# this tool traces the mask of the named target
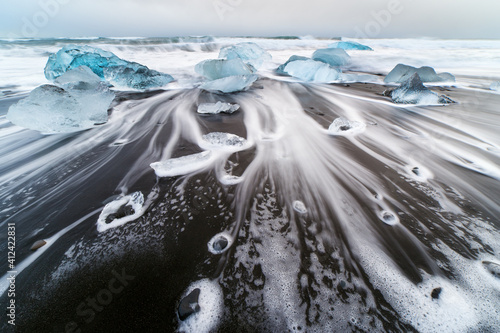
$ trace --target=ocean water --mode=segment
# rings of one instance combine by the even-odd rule
[[[348,51],[353,60],[343,71],[376,74],[378,82],[342,84],[306,84],[292,78],[275,75],[274,69],[294,54],[307,56],[335,40],[307,38],[108,38],[0,40],[0,247],[7,254],[7,224],[16,224],[16,330],[20,332],[140,332],[496,332],[500,324],[500,93],[488,89],[492,81],[500,81],[500,40],[375,39],[358,41],[372,47],[374,51]],[[69,43],[93,45],[172,76],[177,80],[162,89],[146,92],[117,90],[107,123],[85,131],[69,134],[45,135],[10,124],[5,118],[8,108],[35,87],[47,83],[42,72],[49,55]],[[202,60],[216,58],[221,47],[244,41],[256,42],[274,57],[258,73],[260,78],[248,91],[230,94],[209,93],[196,88],[203,80],[193,69]],[[457,82],[431,88],[457,102],[446,106],[394,105],[384,94],[383,76],[399,63],[415,66],[427,66],[456,75]],[[220,101],[241,105],[233,114],[208,115],[195,112],[200,104]],[[177,312],[186,295],[199,288],[199,310],[182,322]],[[127,203],[135,212],[118,223],[106,224],[107,214],[118,214],[117,209]],[[1,261],[0,303],[8,303],[7,260]],[[43,239],[47,244],[35,251],[29,250],[33,243]],[[2,320],[2,332],[14,329]],[[340,129],[350,123],[351,130]]]

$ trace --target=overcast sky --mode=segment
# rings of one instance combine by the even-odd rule
[[[130,36],[176,36],[189,35],[240,36],[312,35],[320,37],[426,37],[449,38],[500,38],[500,0],[352,0],[310,0],[304,1],[282,0],[77,0],[21,0],[17,1],[3,1],[0,5],[0,37],[25,37]]]

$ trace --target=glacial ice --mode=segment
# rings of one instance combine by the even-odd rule
[[[213,132],[202,136],[203,141],[199,144],[201,148],[208,149],[226,149],[230,150],[239,149],[243,148],[247,144],[247,140],[234,134],[229,133],[217,132]]]
[[[251,42],[238,43],[238,44],[221,48],[219,55],[219,58],[224,59],[234,59],[238,58],[248,65],[252,66],[255,70],[256,69],[260,68],[264,62],[271,60],[271,55],[266,51],[256,44]]]
[[[114,98],[114,95],[103,82],[71,82],[72,77],[64,77],[59,81],[64,83],[65,88],[52,85],[43,85],[33,90],[28,96],[10,107],[7,115],[7,119],[16,125],[42,132],[44,134],[67,133],[84,130],[106,122],[108,118],[107,110]],[[69,73],[70,76],[75,73]]]
[[[357,134],[363,132],[366,126],[364,123],[359,122],[355,121],[351,121],[343,118],[336,118],[333,122],[328,129],[328,133],[332,135],[350,135]]]
[[[314,52],[312,58],[314,60],[320,61],[330,65],[331,66],[336,67],[343,66],[349,63],[350,57],[343,49],[333,48],[329,48],[325,49],[319,49]]]
[[[231,76],[244,75],[250,75],[255,72],[239,58],[229,59],[230,60],[222,59],[213,59],[205,60],[199,63],[195,67],[195,72],[205,77],[210,80],[215,80]]]
[[[85,66],[79,66],[64,73],[53,81],[60,86],[66,87],[73,86],[80,84],[82,82],[94,85],[99,84],[102,82],[99,76],[96,75],[89,67]]]
[[[206,82],[200,85],[200,89],[203,89],[209,91],[217,91],[225,93],[229,93],[236,92],[244,90],[248,88],[258,79],[258,75],[252,74],[254,75],[240,75],[230,76],[215,80]]]
[[[236,111],[240,108],[240,105],[236,104],[224,103],[219,101],[215,103],[203,103],[198,106],[197,112],[203,114],[209,114],[228,113],[230,114],[235,112]]]
[[[500,91],[500,81],[495,81],[497,82],[493,82],[490,86],[490,88],[491,90]]]
[[[97,221],[97,228],[98,232],[102,232],[108,230],[108,229],[117,227],[141,217],[144,212],[144,197],[142,192],[135,192],[130,195],[122,196],[106,205],[103,209]]]
[[[293,55],[285,62],[285,63],[281,65],[276,69],[276,73],[286,75],[288,75],[287,71],[286,73],[285,71],[285,67],[290,63],[294,61],[301,60],[309,60],[311,59],[303,56]]]
[[[67,71],[82,66],[87,66],[102,79],[106,78],[105,71],[107,71],[108,80],[113,84],[121,86],[125,86],[136,89],[144,89],[160,87],[174,80],[170,75],[151,70],[147,67],[137,63],[128,61],[121,59],[112,53],[101,49],[88,46],[67,45],[56,53],[50,55],[47,63],[45,67],[45,75],[47,79],[53,81]]]
[[[425,66],[418,68],[402,64],[398,64],[385,78],[384,81],[387,83],[395,82],[396,83],[401,83],[408,80],[413,74],[417,73],[419,75],[421,82],[455,82],[455,78],[451,73],[446,73],[436,74],[435,70],[431,67]]]
[[[357,42],[349,41],[339,41],[341,42],[336,42],[329,45],[328,44],[328,48],[338,48],[346,50],[367,50],[374,51],[371,47],[361,44]]]
[[[158,177],[172,177],[181,175],[185,175],[189,173],[195,172],[204,168],[208,166],[212,163],[212,151],[205,151],[200,153],[194,154],[176,158],[172,158],[167,160],[150,164],[153,169]]]
[[[451,99],[443,95],[440,96],[434,92],[426,88],[423,84],[418,74],[414,73],[411,77],[404,82],[397,88],[389,92],[384,93],[390,96],[395,103],[408,104],[421,104],[428,105],[445,104],[454,103]]]
[[[336,81],[341,79],[341,71],[337,69],[332,67],[325,63],[309,59],[307,60],[298,60],[290,62],[284,69],[284,72],[291,76],[298,78],[304,81],[313,82],[329,82]]]
[[[115,66],[104,68],[103,72],[106,80],[113,83],[113,85],[120,87],[127,87],[140,90],[162,87],[174,80],[172,76],[148,68],[148,67],[141,65],[135,66]]]

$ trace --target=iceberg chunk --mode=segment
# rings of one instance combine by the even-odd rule
[[[446,73],[436,74],[435,70],[431,67],[425,66],[418,68],[402,64],[398,64],[385,78],[384,81],[387,83],[393,82],[397,83],[401,83],[407,81],[413,74],[417,73],[419,75],[421,82],[455,82],[455,78],[451,73]]]
[[[410,104],[422,104],[429,105],[444,104],[455,103],[451,99],[443,95],[441,96],[431,91],[424,86],[418,74],[414,73],[408,80],[404,82],[397,88],[391,91],[386,92],[383,94],[390,96],[395,103]]]
[[[130,195],[123,196],[107,204],[103,209],[97,221],[97,228],[98,232],[102,232],[108,230],[108,229],[117,227],[134,220],[142,216],[145,210],[144,207],[144,197],[142,192],[136,192]]]
[[[253,74],[254,71],[239,58],[227,60],[223,59],[215,59],[205,60],[199,63],[195,66],[195,70],[198,74],[202,75],[210,80],[215,80],[231,76],[244,75],[248,75]]]
[[[74,86],[84,82],[88,84],[96,85],[102,82],[99,76],[96,75],[89,67],[85,66],[80,66],[66,72],[57,78],[54,82],[59,85],[65,87]]]
[[[234,134],[219,132],[213,132],[202,136],[203,141],[199,144],[201,148],[208,149],[227,149],[232,150],[237,149],[239,150],[245,147],[247,143],[247,140]]]
[[[50,55],[47,63],[45,67],[45,75],[47,79],[53,81],[67,71],[82,66],[86,66],[102,79],[105,79],[105,69],[108,73],[108,79],[111,83],[138,89],[143,89],[159,87],[171,82],[173,79],[170,75],[157,72],[137,63],[128,61],[121,59],[112,53],[101,49],[88,46],[67,45],[56,53]],[[127,79],[123,77],[131,74],[133,78]]]
[[[266,51],[256,44],[251,42],[246,42],[242,43],[239,43],[235,45],[221,48],[219,55],[219,58],[224,59],[234,59],[238,58],[248,65],[252,66],[255,70],[256,69],[260,68],[264,62],[271,60],[271,55]]]
[[[284,71],[284,70],[287,65],[291,62],[299,60],[310,60],[310,58],[304,57],[302,56],[292,55],[285,63],[279,66],[276,70],[277,73],[286,75],[289,74]]]
[[[252,74],[254,75],[244,75],[230,76],[215,80],[203,83],[199,88],[209,91],[219,91],[225,93],[230,93],[245,90],[251,86],[258,78],[258,75]]]
[[[47,63],[45,67],[45,75],[47,79],[53,81],[64,73],[69,70],[83,65],[88,67],[101,78],[104,78],[103,68],[110,66],[126,65],[127,61],[121,59],[112,53],[101,49],[88,46],[67,45],[56,53],[50,55]]]
[[[307,60],[298,60],[290,62],[284,69],[284,72],[292,76],[300,79],[304,81],[313,82],[329,82],[336,81],[341,79],[341,71],[337,69],[332,67],[325,63],[309,59]]]
[[[355,121],[351,121],[343,118],[336,118],[333,122],[328,129],[328,133],[332,135],[349,135],[358,134],[364,131],[366,125],[363,123]]]
[[[157,162],[150,164],[153,169],[158,177],[172,177],[176,176],[183,175],[201,170],[209,166],[212,162],[212,155],[211,151],[205,151],[200,153],[169,159],[165,161]]]
[[[490,88],[491,90],[500,91],[500,81],[495,81],[497,82],[493,82],[490,86]]]
[[[331,66],[336,67],[343,66],[349,63],[350,57],[343,49],[333,48],[329,48],[325,49],[319,49],[314,52],[312,58],[314,60],[320,61],[330,65]]]
[[[153,88],[162,87],[174,80],[172,76],[148,68],[148,67],[141,65],[137,65],[135,66],[115,66],[104,68],[104,76],[107,81],[111,82],[116,86],[133,88],[134,89],[143,90]]]
[[[210,114],[227,113],[231,114],[238,110],[241,106],[237,104],[224,103],[219,101],[215,103],[203,103],[198,106],[197,112],[203,114]]]
[[[25,98],[10,107],[7,116],[8,120],[17,125],[47,134],[64,133],[74,132],[84,130],[106,122],[108,118],[107,110],[114,98],[114,94],[110,91],[104,83],[95,84],[95,83],[80,82],[67,89],[52,85],[43,85],[35,89]]]
[[[347,50],[367,50],[374,51],[371,47],[361,44],[357,42],[349,41],[339,41],[341,42],[336,42],[329,45],[328,44],[328,48],[337,48]]]

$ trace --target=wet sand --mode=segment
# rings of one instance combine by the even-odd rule
[[[221,285],[225,299],[217,332],[311,331],[335,328],[339,331],[408,332],[420,330],[388,296],[391,286],[380,287],[377,276],[366,263],[365,247],[392,260],[395,269],[417,289],[428,288],[428,276],[459,281],[454,256],[443,250],[444,245],[461,258],[479,262],[487,256],[498,256],[498,242],[482,238],[486,229],[498,235],[500,183],[494,167],[488,169],[479,161],[489,161],[498,168],[500,160],[497,141],[500,95],[451,88],[431,88],[460,103],[444,107],[410,107],[393,105],[382,93],[388,87],[372,84],[309,85],[280,83],[262,79],[248,92],[224,95],[196,91],[154,92],[141,94],[119,93],[112,108],[114,125],[49,140],[26,130],[9,136],[29,147],[1,169],[1,175],[11,175],[2,192],[2,221],[17,222],[17,263],[24,261],[32,253],[29,249],[36,240],[48,238],[88,213],[99,209],[125,188],[127,193],[158,191],[158,197],[141,218],[101,234],[95,230],[99,211],[56,240],[46,252],[18,276],[16,302],[18,306],[16,332],[170,332],[179,329],[177,310],[181,297],[190,284],[204,278],[214,279]],[[148,164],[161,160],[170,141],[176,140],[169,157],[184,156],[202,151],[190,138],[188,122],[182,123],[189,113],[203,133],[226,132],[250,139],[257,124],[279,134],[280,116],[293,118],[287,126],[295,126],[302,141],[286,142],[287,134],[231,155],[221,167],[245,179],[240,185],[226,186],[219,182],[214,168],[186,177],[158,178]],[[363,119],[367,131],[355,136],[332,136],[317,134],[321,142],[299,131],[325,130],[336,118]],[[218,101],[241,104],[241,109],[231,115],[197,115],[197,104]],[[229,231],[236,240],[230,250],[221,255],[210,254],[206,245],[220,231]],[[304,216],[293,211],[291,201],[302,199],[309,211]],[[47,161],[51,168],[37,167],[17,172],[31,160]],[[410,171],[416,167],[433,172],[430,180],[417,178]],[[400,222],[395,226],[385,223],[379,214],[386,209]],[[266,102],[283,91],[287,92],[273,106]],[[483,325],[484,332],[495,326],[495,317]],[[3,156],[14,156],[14,148],[2,151]],[[300,161],[300,156],[321,157],[316,160]],[[3,100],[0,110],[6,109],[13,100]],[[306,124],[304,114],[320,126]],[[34,145],[46,140],[43,151]],[[423,291],[431,301],[432,288]],[[287,107],[301,107],[296,110],[287,114]],[[270,111],[283,106],[282,114]],[[297,99],[285,105],[290,95]]]

